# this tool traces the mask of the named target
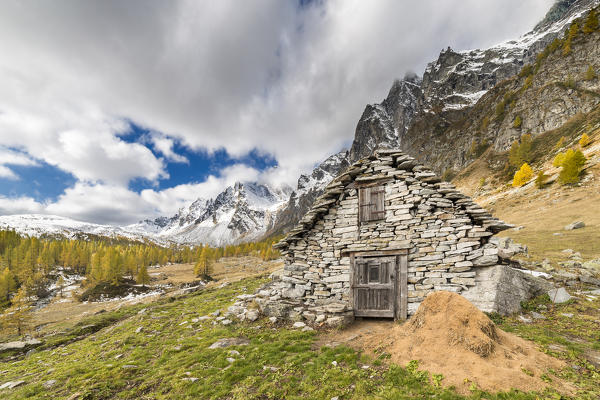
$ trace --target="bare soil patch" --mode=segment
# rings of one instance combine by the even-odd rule
[[[375,356],[388,352],[391,362],[404,366],[412,360],[419,360],[419,369],[443,375],[442,385],[453,386],[461,393],[468,393],[472,383],[481,389],[493,392],[509,390],[513,388],[525,391],[543,391],[548,385],[566,394],[574,393],[574,387],[551,374],[550,370],[558,371],[566,366],[564,362],[540,352],[535,344],[501,330],[484,314],[460,295],[448,292],[436,292],[429,295],[422,304],[415,315],[402,325],[388,321],[359,322],[344,331],[330,333],[321,338],[318,345],[332,345],[345,344]]]

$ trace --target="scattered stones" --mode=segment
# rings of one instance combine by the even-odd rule
[[[142,331],[143,327],[139,326],[141,327],[136,328],[135,333],[140,333]]]
[[[229,357],[225,359],[227,360],[225,361],[229,361],[227,362],[232,363],[236,361],[234,358]]]
[[[238,356],[241,354],[236,350],[231,350],[227,353],[231,356]]]
[[[252,322],[257,320],[259,316],[259,312],[256,310],[248,310],[246,313],[246,318],[247,320]]]
[[[573,314],[571,313],[561,313],[561,315],[566,317],[568,318],[572,318],[573,316]]]
[[[221,322],[221,324],[226,326],[232,324],[233,321],[232,321],[228,319],[223,319]]]
[[[306,324],[304,322],[298,321],[293,324],[293,328],[302,328],[306,327]]]
[[[192,383],[197,381],[200,379],[196,377],[185,377],[187,378],[183,378],[182,380],[192,382]]]
[[[121,367],[123,369],[134,369],[138,368],[137,365],[130,364],[126,364]]]
[[[119,354],[115,356],[114,359],[117,360],[123,357],[123,354]]]
[[[277,317],[276,317],[272,316],[274,317],[269,317],[269,321],[273,324],[275,324],[277,321]]]
[[[220,315],[221,311],[220,309],[217,310],[212,313],[212,314],[214,317],[218,317]]]
[[[541,314],[534,311],[531,314],[533,318],[533,319],[540,320],[545,320],[546,318],[545,316]]]
[[[565,230],[572,230],[579,229],[585,227],[585,223],[582,221],[576,221],[572,223],[565,226],[564,229]]]
[[[526,323],[532,323],[532,319],[521,315],[518,316],[520,317],[518,317],[521,322]]]
[[[330,363],[334,366],[338,366],[337,360],[336,362],[335,360]]]
[[[10,381],[0,385],[0,390],[5,389],[12,389],[19,386],[24,384],[26,382],[22,380],[18,380],[20,381]]]
[[[203,316],[196,318],[200,321],[204,321],[209,320],[212,318],[209,316]]]
[[[548,295],[553,303],[559,304],[564,303],[568,301],[572,298],[568,292],[566,291],[564,287],[563,287],[556,289],[552,289],[548,291]]]
[[[243,338],[223,338],[214,343],[210,346],[207,348],[211,349],[224,348],[232,346],[244,346],[250,344],[250,340]]]
[[[269,370],[273,372],[277,372],[279,369],[279,368],[271,366],[263,366],[263,370]]]
[[[302,331],[305,332],[310,331],[314,331],[314,329],[313,328],[309,326],[304,326],[306,327],[302,328]]]
[[[55,380],[49,380],[45,382],[41,385],[46,389],[49,389],[56,385],[57,381]]]

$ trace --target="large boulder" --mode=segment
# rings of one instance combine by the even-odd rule
[[[533,276],[505,265],[496,265],[494,266],[476,268],[476,285],[464,290],[461,294],[484,312],[496,312],[502,315],[508,315],[520,311],[521,307],[520,303],[531,298],[544,293],[551,288],[551,284],[541,278]]]

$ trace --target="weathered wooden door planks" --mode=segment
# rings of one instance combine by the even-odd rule
[[[373,256],[362,256],[358,255],[353,258],[352,283],[352,297],[354,315],[358,317],[387,317],[397,319],[407,319],[407,255]]]

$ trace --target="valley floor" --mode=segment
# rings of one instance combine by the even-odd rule
[[[0,386],[11,381],[16,387],[0,389],[0,397],[10,399],[106,399],[110,398],[163,399],[195,398],[212,399],[353,399],[373,398],[382,399],[431,398],[456,399],[537,399],[539,395],[514,391],[502,394],[483,393],[474,381],[464,396],[445,386],[444,378],[418,370],[413,362],[409,367],[394,365],[384,348],[377,352],[365,351],[348,340],[353,328],[342,331],[316,331],[292,329],[289,324],[271,324],[266,318],[253,322],[229,322],[220,315],[243,293],[252,293],[269,279],[264,274],[223,285],[219,282],[198,292],[164,296],[148,304],[124,305],[117,309],[85,318],[61,332],[44,337],[42,346],[26,355],[4,354],[0,366]],[[569,368],[554,372],[577,388],[577,398],[598,399],[599,363],[592,358],[599,350],[600,300],[591,296],[578,299],[571,303],[553,307],[541,300],[527,305],[527,312],[537,311],[546,319],[531,319],[526,324],[517,316],[495,320],[500,327],[533,341],[545,352],[567,361]],[[541,398],[559,398],[555,392],[545,392]],[[234,339],[232,344],[221,339]]]

